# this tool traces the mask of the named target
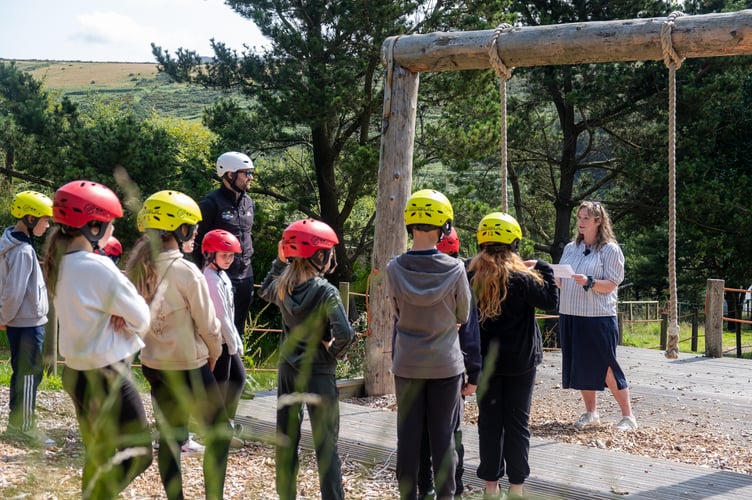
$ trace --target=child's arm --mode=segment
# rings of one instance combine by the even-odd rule
[[[5,325],[13,320],[18,312],[26,295],[26,291],[33,267],[35,265],[33,253],[23,251],[23,247],[18,247],[9,250],[5,257],[7,268],[7,274],[4,278],[4,288],[0,292],[0,324]]]
[[[328,347],[329,352],[335,357],[339,358],[343,356],[356,338],[348,319],[338,291],[333,286],[328,289],[325,306],[332,339]]]

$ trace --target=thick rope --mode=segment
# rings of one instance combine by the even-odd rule
[[[674,49],[672,43],[672,32],[676,18],[684,14],[680,12],[672,12],[662,26],[661,35],[662,50],[664,62],[669,71],[669,135],[668,139],[669,185],[669,289],[670,294],[668,335],[665,356],[669,359],[678,359],[678,348],[679,334],[676,265],[676,124],[676,70],[681,67],[683,60]]]
[[[507,67],[499,55],[498,38],[501,33],[506,31],[510,31],[514,28],[507,23],[502,23],[495,29],[489,49],[489,55],[491,64],[500,79],[500,118],[501,140],[501,177],[502,211],[508,214],[507,173],[507,160],[508,156],[507,137],[507,110],[506,87],[506,81],[511,78],[513,69]]]

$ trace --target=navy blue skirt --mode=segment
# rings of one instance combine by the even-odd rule
[[[616,359],[616,347],[618,343],[618,325],[616,316],[589,317],[566,315],[559,315],[559,338],[562,354],[562,387],[570,389],[603,391],[606,387],[605,380],[608,367],[612,369],[619,390],[626,389],[628,385],[625,375]]]

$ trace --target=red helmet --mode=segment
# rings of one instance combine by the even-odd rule
[[[284,231],[282,237],[282,250],[285,258],[310,258],[315,254],[317,250],[326,250],[330,249],[339,242],[337,235],[330,226],[323,222],[312,219],[304,219],[291,223]]]
[[[111,236],[106,243],[102,249],[105,255],[111,257],[119,257],[122,253],[122,246],[119,240],[113,236]]]
[[[242,250],[239,240],[231,233],[225,230],[220,229],[216,229],[206,233],[203,238],[201,246],[201,250],[206,253],[225,252],[240,253]]]
[[[459,254],[460,248],[460,242],[457,234],[454,228],[452,227],[449,234],[443,236],[437,245],[437,249],[443,253],[448,254]]]
[[[122,207],[116,194],[106,186],[95,182],[83,180],[76,180],[68,183],[58,189],[55,193],[53,205],[53,222],[77,228],[81,228],[91,221],[109,222],[114,219],[123,216]]]

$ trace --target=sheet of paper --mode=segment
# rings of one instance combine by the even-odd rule
[[[553,269],[555,278],[571,278],[572,274],[574,274],[572,267],[568,264],[550,264]]]

